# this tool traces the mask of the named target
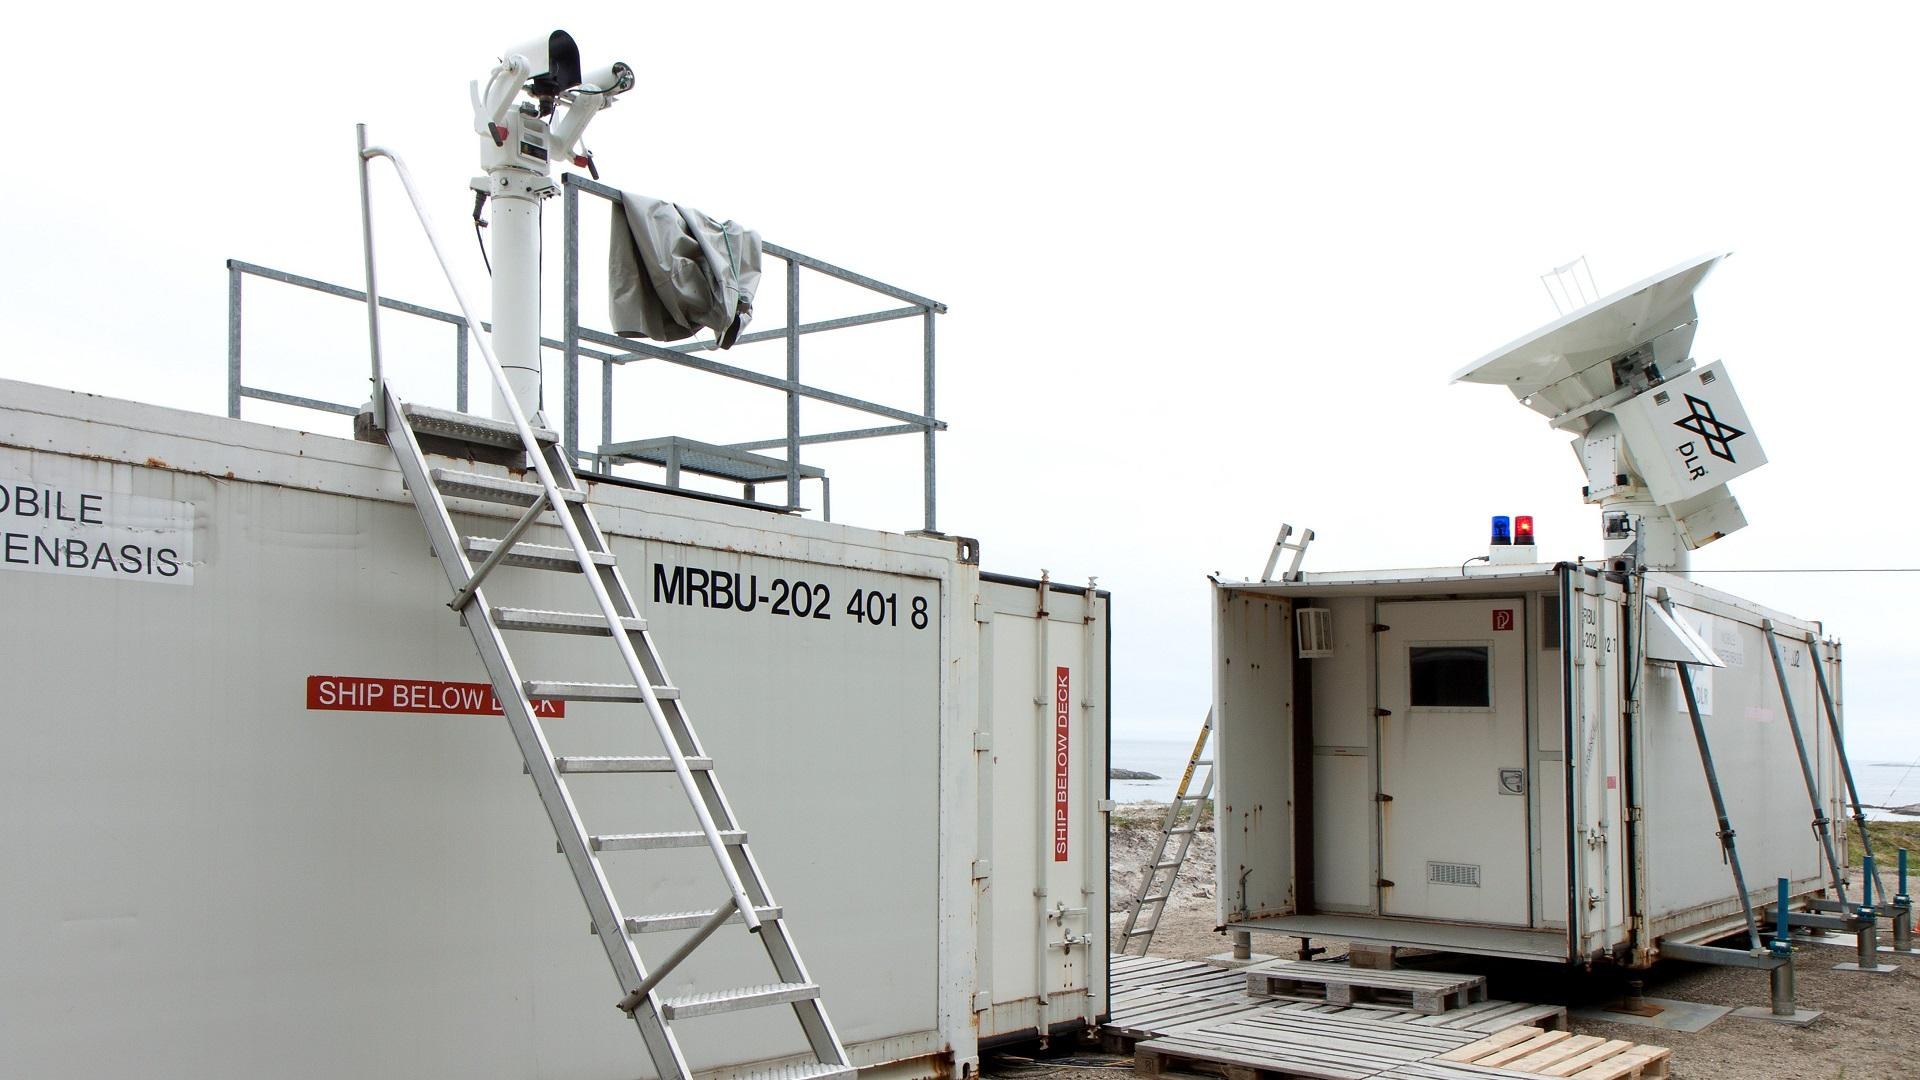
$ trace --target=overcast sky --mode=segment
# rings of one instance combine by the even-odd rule
[[[624,58],[642,85],[595,121],[588,138],[608,182],[736,218],[777,242],[949,303],[939,329],[940,527],[982,539],[988,569],[1076,582],[1094,574],[1115,593],[1115,733],[1187,735],[1206,707],[1209,571],[1254,577],[1280,521],[1317,529],[1308,569],[1450,565],[1483,550],[1488,514],[1534,513],[1547,558],[1598,554],[1598,521],[1565,438],[1496,387],[1447,385],[1451,372],[1557,315],[1537,275],[1584,253],[1603,293],[1710,250],[1735,251],[1702,289],[1696,358],[1726,360],[1772,464],[1733,484],[1752,525],[1695,556],[1702,570],[1919,566],[1905,467],[1916,381],[1906,323],[1915,292],[1914,15],[1904,7],[1700,5],[593,5],[586,16],[492,3],[412,10],[351,2],[314,7],[162,5],[104,14],[42,4],[7,17],[23,151],[6,175],[0,376],[223,412],[227,257],[356,285],[361,281],[353,123],[407,155],[475,290],[485,285],[466,218],[477,160],[466,91],[505,47],[559,23],[578,38],[588,66]],[[1825,624],[1846,643],[1849,716],[1858,753],[1878,760],[1920,758],[1914,574],[1714,574],[1709,583]],[[248,301],[249,382],[343,399],[364,392],[364,328],[353,305],[259,291]],[[618,438],[671,434],[733,439],[778,434],[779,398],[624,371]],[[835,520],[900,530],[920,525],[915,442],[809,452],[833,472]],[[809,341],[807,381],[918,408],[917,332],[908,325],[837,348]],[[380,201],[383,284],[388,295],[451,307],[390,193]],[[444,395],[447,339],[421,340],[407,374]],[[548,327],[556,326],[558,214],[549,214]],[[248,405],[248,417],[334,430],[328,422]],[[758,326],[780,325],[778,275],[771,277]],[[810,429],[843,423],[816,409]]]

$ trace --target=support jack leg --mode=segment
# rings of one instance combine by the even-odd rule
[[[1797,1009],[1796,1002],[1794,958],[1790,941],[1789,880],[1781,877],[1778,881],[1778,897],[1776,934],[1767,951],[1766,961],[1770,961],[1770,1006],[1766,1009],[1751,1006],[1737,1009],[1731,1014],[1735,1017],[1801,1026],[1809,1025],[1822,1014],[1818,1011]]]
[[[1780,962],[1769,971],[1770,985],[1770,1003],[1768,1007],[1749,1006],[1735,1009],[1731,1015],[1737,1018],[1800,1026],[1810,1025],[1823,1014],[1819,1011],[1798,1009],[1796,1003],[1794,959],[1789,948],[1776,941],[1771,952]]]

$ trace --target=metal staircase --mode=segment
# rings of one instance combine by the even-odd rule
[[[448,606],[464,616],[605,950],[625,995],[616,1004],[636,1021],[661,1080],[692,1080],[693,1074],[671,1028],[675,1019],[785,1004],[792,1007],[816,1060],[767,1072],[769,1080],[817,1080],[855,1072],[787,930],[783,911],[769,891],[693,725],[555,433],[533,428],[530,450],[540,483],[432,466],[420,449],[420,434],[509,449],[523,447],[515,424],[404,404],[386,390],[387,436],[454,594]],[[613,853],[705,846],[714,854],[725,895],[713,910],[640,915],[624,914],[603,871],[602,859]],[[605,784],[609,774],[652,774],[676,778],[700,821],[692,831],[592,832],[583,821],[568,784],[586,776]],[[664,755],[569,757],[555,754],[534,703],[549,699],[627,703],[657,736]],[[774,982],[672,998],[659,994],[659,985],[713,933],[727,924],[743,924],[759,937],[771,961]],[[612,643],[632,678],[622,684],[528,678],[518,669],[507,643],[508,633],[546,633],[593,636]],[[500,566],[581,574],[593,595],[593,610],[571,612],[495,606],[487,600],[485,584]],[[459,535],[447,507],[448,497],[521,507],[520,519],[500,539]],[[650,972],[642,962],[635,935],[692,930],[680,948]],[[542,520],[566,534],[566,547],[526,543],[521,537]]]
[[[557,434],[535,425],[513,395],[499,361],[484,334],[474,339],[509,418],[497,420],[402,403],[382,376],[378,292],[375,281],[367,165],[380,157],[391,162],[470,328],[482,326],[451,268],[406,166],[390,149],[368,145],[360,128],[360,156],[370,342],[373,364],[372,426],[385,432],[453,593],[448,605],[469,629],[608,959],[624,994],[615,1003],[638,1027],[659,1080],[695,1080],[671,1026],[674,1020],[780,1005],[789,1005],[805,1036],[812,1060],[784,1059],[776,1066],[735,1080],[831,1080],[856,1073],[788,931],[783,910],[771,894],[672,681]],[[601,860],[610,854],[704,847],[713,855],[725,894],[712,910],[627,916],[615,896]],[[611,774],[642,783],[672,775],[698,820],[695,831],[590,832],[576,804],[568,779],[605,784]],[[555,754],[534,702],[552,699],[631,704],[665,753],[577,757]],[[741,923],[765,947],[774,982],[674,997],[659,992],[664,981],[722,926]],[[507,633],[551,633],[597,637],[610,644],[625,669],[627,682],[601,683],[525,678],[508,650]],[[494,606],[483,586],[501,566],[580,575],[593,599],[588,611],[560,611]],[[430,465],[421,447],[421,435],[504,450],[531,474],[525,479]],[[447,507],[448,497],[519,507],[522,514],[501,538],[460,536]],[[649,971],[641,956],[636,934],[690,931],[676,950]],[[560,530],[564,547],[524,542],[536,524]]]
[[[1209,710],[1167,813],[1154,853],[1143,866],[1140,882],[1131,905],[1124,930],[1118,939],[1115,954],[1147,956],[1151,941],[1210,798],[1214,778],[1213,761],[1205,757],[1213,732],[1213,715]],[[1207,769],[1197,794],[1188,794],[1196,772],[1201,767]],[[1140,926],[1141,917],[1151,908],[1151,921]],[[1136,942],[1140,948],[1138,953],[1133,952]]]

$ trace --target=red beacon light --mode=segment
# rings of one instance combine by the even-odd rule
[[[1533,546],[1535,542],[1534,520],[1531,515],[1521,515],[1514,518],[1512,544],[1517,545]]]

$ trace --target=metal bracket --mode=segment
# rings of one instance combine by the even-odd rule
[[[1657,946],[1659,953],[1667,958],[1705,964],[1770,970],[1791,963],[1791,958],[1776,957],[1763,948],[1751,951],[1662,941]]]
[[[549,508],[550,501],[544,489],[534,500],[523,515],[499,542],[481,565],[455,594],[446,606],[457,612],[463,612],[488,575],[505,559],[535,520]]]

